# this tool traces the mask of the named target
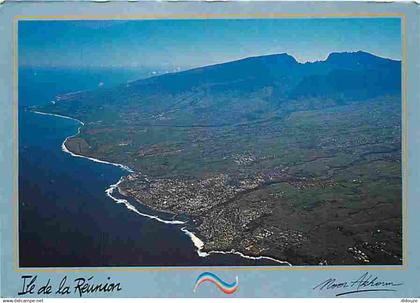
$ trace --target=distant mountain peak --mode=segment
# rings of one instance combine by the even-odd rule
[[[298,63],[295,58],[291,55],[287,53],[279,53],[275,54],[265,55],[250,57],[244,59],[254,59],[271,60],[288,61],[294,63]]]
[[[277,53],[279,54],[274,54],[254,56],[244,58],[232,61],[217,64],[203,67],[204,68],[209,67],[213,67],[224,66],[232,64],[236,65],[237,64],[249,63],[264,64],[276,64],[274,65],[283,64],[299,64],[295,58],[287,53]]]
[[[329,62],[345,60],[350,60],[369,61],[381,61],[385,60],[392,61],[397,61],[388,58],[384,58],[364,51],[358,50],[360,51],[350,52],[334,52],[330,53],[325,61]]]

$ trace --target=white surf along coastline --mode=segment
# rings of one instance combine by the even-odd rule
[[[205,252],[201,250],[204,248],[204,242],[200,239],[192,232],[187,229],[185,225],[187,222],[178,220],[165,220],[156,216],[140,212],[139,210],[126,199],[117,198],[112,195],[116,189],[122,195],[123,195],[119,189],[119,185],[123,180],[122,176],[118,181],[118,182],[109,186],[105,191],[106,195],[117,203],[120,204],[124,204],[128,210],[132,211],[144,217],[166,224],[184,225],[184,226],[179,229],[190,238],[197,250],[197,254],[201,257],[207,257],[213,254],[233,254],[238,255],[243,258],[255,260],[269,260],[284,265],[293,266],[289,262],[280,260],[266,256],[249,256],[235,250],[227,251],[213,251]],[[84,158],[99,163],[111,165],[118,167],[130,173],[134,173],[134,170],[122,164],[110,162],[74,153],[69,150],[68,149],[65,144],[67,140],[77,136],[80,134],[81,127],[85,125],[85,123],[75,118],[62,115],[37,111],[32,111],[33,113],[42,115],[53,116],[78,122],[80,125],[76,134],[66,137],[61,146],[63,152],[67,153],[74,157]]]

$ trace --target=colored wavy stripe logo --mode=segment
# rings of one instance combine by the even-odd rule
[[[210,282],[214,284],[222,291],[226,294],[232,294],[236,292],[239,286],[239,283],[238,276],[236,276],[236,280],[232,283],[228,283],[224,281],[216,275],[212,273],[208,272],[203,272],[205,273],[200,274],[197,279],[195,283],[194,289],[193,291],[195,292],[199,285],[203,283],[204,282]]]

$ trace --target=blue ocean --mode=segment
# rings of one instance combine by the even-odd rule
[[[165,224],[130,211],[124,204],[118,204],[106,195],[105,190],[127,173],[119,167],[95,162],[82,158],[74,157],[62,151],[61,145],[65,138],[76,133],[79,125],[76,121],[52,116],[35,114],[29,110],[30,106],[50,102],[56,95],[80,90],[93,89],[99,86],[111,86],[148,76],[147,72],[139,70],[107,69],[50,69],[20,68],[19,73],[19,262],[20,267],[85,267],[108,266],[196,266],[218,265],[225,266],[278,264],[267,260],[249,260],[236,255],[213,254],[207,257],[200,257],[191,239],[177,225]],[[164,216],[135,201],[128,199],[130,203],[136,206],[142,212],[158,216]]]

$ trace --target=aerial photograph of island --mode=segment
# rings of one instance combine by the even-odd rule
[[[400,18],[247,18],[115,20],[22,20],[18,22],[18,262],[20,267],[79,267],[226,266],[358,266],[403,264],[403,161],[402,37]]]

